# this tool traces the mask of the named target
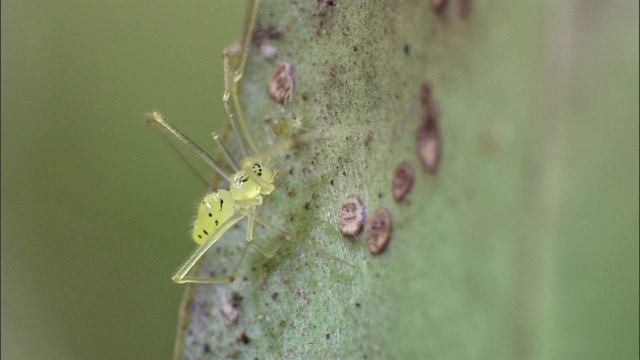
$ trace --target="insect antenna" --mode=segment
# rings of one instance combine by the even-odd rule
[[[211,136],[223,153],[228,164],[233,168],[234,172],[238,172],[240,170],[237,164],[229,151],[220,138],[219,134],[216,132],[212,132]]]
[[[147,123],[152,124],[158,124],[168,131],[173,135],[191,150],[199,157],[208,164],[222,176],[229,181],[232,177],[231,173],[215,160],[184,134],[174,126],[160,113],[153,111],[155,112],[148,113],[146,117]]]
[[[175,144],[172,140],[162,129],[157,126],[155,122],[148,122],[152,127],[165,141],[184,162],[195,175],[203,182],[205,186],[209,186],[209,181],[206,175],[203,174],[201,170],[197,167],[189,157],[185,156],[184,152]]]

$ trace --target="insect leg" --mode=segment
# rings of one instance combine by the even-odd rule
[[[253,30],[257,19],[257,15],[261,0],[249,0],[247,7],[247,14],[244,25],[242,42],[241,45],[242,49],[240,61],[237,67],[235,77],[238,79],[234,81],[238,83],[242,77],[243,73],[249,53],[249,49],[253,34]]]
[[[247,20],[246,20],[243,38],[240,45],[236,44],[234,44],[226,48],[223,53],[223,65],[224,71],[225,89],[223,97],[223,106],[231,124],[240,141],[240,147],[244,157],[254,154],[258,152],[258,148],[253,138],[250,133],[241,108],[238,92],[238,85],[242,79],[248,56],[250,52],[250,45],[258,10],[260,4],[260,0],[255,0],[249,3]],[[240,48],[240,60],[232,71],[229,59],[236,54],[238,45]]]
[[[301,242],[293,238],[290,234],[263,220],[251,211],[242,208],[238,208],[237,211],[241,214],[249,219],[253,219],[257,223],[268,229],[278,235],[281,240],[293,243],[316,253],[330,258],[345,264],[349,266],[353,267],[353,265],[346,261],[330,254],[325,251],[316,248],[310,245]],[[268,252],[265,253],[258,248],[265,256],[270,257]],[[275,250],[271,256],[278,250],[280,246],[277,246]],[[258,247],[255,244],[254,247]]]
[[[284,243],[283,241],[279,243],[276,247],[270,251],[267,250],[258,245],[253,241],[254,221],[257,216],[255,214],[255,207],[251,207],[251,210],[242,209],[253,215],[247,217],[248,221],[247,233],[246,238],[246,242],[257,250],[264,256],[268,258],[272,258],[277,252]]]
[[[235,214],[217,228],[211,235],[191,256],[176,273],[172,278],[174,282],[179,284],[190,283],[199,283],[212,284],[232,282],[235,278],[235,272],[233,276],[209,278],[203,278],[191,276],[187,276],[189,272],[199,260],[218,239],[227,231],[240,220],[245,217],[243,214]]]
[[[227,161],[228,164],[233,168],[234,172],[238,172],[239,168],[232,156],[231,154],[220,138],[220,135],[216,132],[212,132],[211,136],[223,153],[224,156]]]

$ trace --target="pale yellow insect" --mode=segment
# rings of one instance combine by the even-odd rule
[[[215,160],[169,122],[158,112],[152,112],[147,115],[147,123],[159,126],[173,135],[229,182],[229,190],[221,189],[208,193],[200,203],[193,229],[193,240],[200,246],[176,273],[172,278],[175,283],[204,283],[211,284],[232,282],[249,246],[256,248],[260,253],[269,258],[275,255],[283,242],[270,251],[262,248],[253,241],[254,223],[258,223],[278,235],[281,240],[292,242],[340,261],[343,261],[295,240],[287,233],[264,221],[255,214],[255,208],[263,203],[263,197],[270,194],[275,190],[274,182],[278,172],[269,168],[270,154],[291,147],[296,141],[288,140],[260,153],[245,121],[238,97],[238,85],[242,78],[248,55],[251,36],[255,22],[260,1],[256,0],[250,3],[242,44],[234,44],[226,48],[223,54],[225,89],[223,97],[223,105],[227,116],[238,139],[243,158],[238,165],[215,132],[213,137],[226,159],[233,172]],[[204,278],[189,275],[190,271],[201,258],[226,232],[243,218],[248,220],[246,239],[247,244],[238,265],[231,276]],[[231,70],[230,59],[239,52],[240,56],[236,67]]]

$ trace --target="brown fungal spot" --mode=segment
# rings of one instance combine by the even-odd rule
[[[448,3],[448,0],[431,0],[431,4],[433,9],[436,13],[441,13],[446,7]]]
[[[332,7],[336,5],[336,1],[334,0],[318,0],[319,5],[324,9]]]
[[[392,231],[392,220],[391,215],[386,208],[378,208],[372,215],[366,223],[366,234],[368,242],[368,246],[371,253],[375,255],[384,251],[390,239]]]
[[[408,162],[404,161],[399,164],[396,168],[394,172],[392,183],[392,193],[393,197],[396,202],[401,202],[406,196],[410,191],[413,185],[414,179],[414,172],[412,167]]]
[[[242,295],[241,295],[237,292],[232,292],[232,306],[235,308],[239,307],[242,303],[243,299]]]
[[[439,112],[437,104],[432,100],[427,106],[423,120],[416,132],[416,145],[417,153],[425,169],[429,173],[435,173],[437,172],[441,156],[441,139],[439,125]]]
[[[366,136],[364,141],[364,145],[368,147],[373,138],[373,133],[369,132]]]
[[[279,103],[284,104],[290,102],[293,94],[294,79],[293,78],[293,67],[288,61],[282,61],[278,66],[271,78],[268,85],[268,90],[271,97]]]
[[[363,205],[357,196],[350,196],[342,205],[340,215],[339,225],[342,234],[351,236],[356,235],[362,231],[365,214]]]
[[[317,0],[318,8],[319,8],[318,13],[319,16],[322,17],[328,16],[330,11],[337,5],[337,1],[335,0]],[[323,21],[320,25],[324,25]]]
[[[458,13],[461,18],[465,18],[469,15],[471,8],[471,0],[458,0]]]
[[[242,342],[243,344],[247,344],[251,341],[250,339],[243,330],[239,330],[235,332],[236,339],[238,342]]]
[[[318,24],[316,28],[316,35],[325,35],[329,32],[327,29],[331,20],[333,16],[334,11],[337,7],[337,0],[317,0],[318,10],[313,14],[320,19]],[[343,35],[347,35],[344,31]]]
[[[252,34],[252,40],[253,44],[257,45],[261,45],[266,40],[279,40],[284,37],[284,32],[276,26],[272,25],[268,25],[256,24],[256,25]]]
[[[420,97],[421,103],[426,106],[429,102],[431,95],[432,90],[431,83],[427,80],[425,80],[422,85],[421,88],[421,93]]]

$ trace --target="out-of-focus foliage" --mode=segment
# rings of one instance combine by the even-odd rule
[[[189,2],[159,1],[52,1],[1,1],[2,66],[1,70],[2,166],[2,359],[155,359],[171,357],[175,334],[177,310],[183,288],[172,283],[169,278],[194,247],[188,230],[194,207],[206,188],[144,122],[145,111],[160,110],[203,145],[213,149],[209,134],[224,116],[220,101],[223,91],[221,50],[240,37],[244,5],[234,0]]]

